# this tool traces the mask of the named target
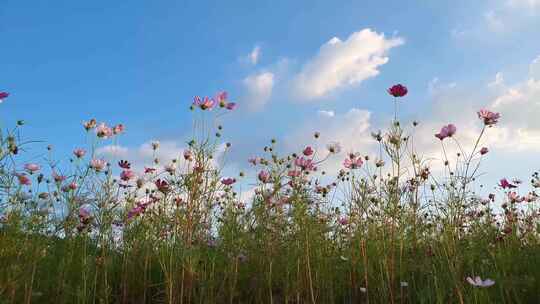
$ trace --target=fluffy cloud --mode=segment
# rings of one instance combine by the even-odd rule
[[[252,110],[260,110],[268,102],[271,97],[275,78],[273,72],[262,72],[260,73],[251,75],[245,78],[242,82],[246,93],[243,99],[248,108]]]
[[[404,40],[398,37],[394,38],[386,38],[382,33],[380,34],[369,29],[365,29],[358,32],[352,33],[344,42],[336,37],[331,39],[321,47],[317,55],[306,63],[294,80],[294,90],[298,97],[306,99],[315,99],[325,96],[338,89],[359,84],[366,79],[379,75],[379,67],[387,63],[389,59],[386,55],[390,49],[403,44]]]

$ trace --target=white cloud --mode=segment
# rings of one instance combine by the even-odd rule
[[[249,109],[254,110],[260,110],[268,102],[271,97],[274,84],[274,74],[270,72],[263,72],[251,75],[245,78],[242,82],[245,90],[244,103],[242,103],[247,105]]]
[[[504,86],[504,77],[502,72],[497,72],[495,76],[495,78],[492,82],[488,83],[488,87],[497,87]]]
[[[530,64],[529,69],[529,76],[531,79],[540,80],[540,56],[539,56]]]
[[[495,32],[499,32],[505,29],[505,25],[501,19],[498,15],[496,15],[494,11],[489,11],[484,14],[484,19],[487,25],[490,30]]]
[[[533,9],[540,8],[540,0],[508,0],[508,2],[507,2],[509,6],[521,8],[526,8]]]
[[[254,65],[255,65],[258,63],[261,53],[261,47],[259,46],[255,46],[251,52],[248,56],[249,62]]]
[[[321,47],[317,55],[305,64],[299,74],[295,77],[293,86],[296,94],[300,97],[306,99],[313,99],[323,97],[338,89],[359,84],[366,79],[377,76],[380,73],[378,68],[388,62],[387,54],[390,49],[403,44],[404,40],[400,37],[390,38],[385,38],[384,34],[380,34],[369,29],[365,29],[358,32],[352,33],[344,42],[336,37],[331,39]]]
[[[335,116],[335,112],[334,111],[320,110],[318,112],[319,116],[324,117],[330,118]]]

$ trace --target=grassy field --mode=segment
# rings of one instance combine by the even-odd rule
[[[232,177],[223,176],[222,156],[232,145],[220,141],[224,129],[219,123],[220,114],[234,115],[235,104],[228,101],[225,93],[212,98],[195,98],[191,109],[194,113],[194,135],[174,160],[156,158],[153,166],[139,169],[128,160],[102,160],[95,149],[123,134],[124,128],[88,120],[83,127],[90,145],[73,151],[69,165],[60,165],[50,150],[42,163],[24,163],[25,147],[32,144],[22,136],[23,122],[2,131],[0,139],[0,303],[540,303],[540,226],[537,196],[540,180],[537,172],[526,173],[530,180],[501,179],[497,192],[478,191],[477,178],[481,161],[490,154],[481,142],[504,116],[484,110],[478,112],[478,123],[484,127],[474,143],[458,143],[454,138],[457,129],[451,124],[434,131],[433,145],[439,145],[444,158],[435,161],[422,155],[414,146],[416,123],[399,122],[397,109],[387,131],[371,134],[379,146],[377,154],[366,155],[359,151],[341,151],[339,143],[320,143],[318,132],[300,152],[281,154],[274,139],[249,161],[251,169]],[[397,85],[388,90],[396,105],[407,92],[405,87]],[[238,190],[240,185],[250,185],[249,195]],[[152,146],[155,156],[161,147],[156,141]]]

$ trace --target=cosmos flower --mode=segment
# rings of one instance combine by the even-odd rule
[[[468,283],[476,287],[481,287],[486,288],[484,287],[489,287],[495,284],[495,281],[494,281],[490,279],[483,280],[478,276],[477,275],[474,279],[470,277],[467,277],[466,280]]]
[[[90,119],[89,121],[83,122],[83,125],[86,131],[88,131],[95,128],[97,125],[97,121],[94,119]]]
[[[97,127],[96,129],[96,133],[99,138],[107,139],[113,136],[113,129],[109,127],[104,123],[100,123]]]
[[[125,130],[125,128],[123,124],[116,124],[118,125],[114,126],[112,130],[113,130],[113,134],[120,134],[124,132]]]
[[[457,129],[454,124],[449,124],[447,125],[442,127],[439,133],[435,134],[435,138],[436,137],[442,141],[443,140],[448,137],[451,137],[456,133]]]
[[[391,95],[395,97],[401,97],[405,96],[408,92],[408,89],[404,86],[400,84],[397,84],[387,89],[387,92]]]
[[[490,150],[486,147],[482,147],[479,152],[480,152],[481,155],[484,155],[488,153],[489,151]]]
[[[312,159],[307,159],[303,157],[297,157],[294,162],[295,166],[300,167],[302,170],[307,171],[312,171],[316,170],[316,168]]]
[[[86,153],[87,152],[83,149],[81,148],[77,148],[73,150],[73,154],[78,158],[83,158]]]
[[[131,168],[131,164],[128,161],[124,160],[120,160],[118,163],[119,167],[123,169],[129,169]]]
[[[224,185],[229,186],[235,183],[237,179],[233,178],[228,177],[230,178],[225,178],[221,180],[221,183]]]
[[[314,152],[314,150],[310,147],[312,146],[308,146],[303,150],[303,154],[306,156],[311,156]]]
[[[40,170],[41,169],[40,165],[39,165],[35,163],[28,163],[24,165],[25,170],[31,174],[32,174]]]
[[[191,161],[193,159],[193,155],[191,151],[189,150],[184,150],[183,155],[184,159],[188,161]]]
[[[155,184],[158,190],[163,193],[165,194],[169,192],[171,190],[169,185],[166,180],[158,179],[155,181]]]
[[[477,112],[479,119],[481,119],[484,123],[486,126],[490,126],[495,125],[500,117],[500,113],[491,112],[491,111],[485,109],[481,109],[481,110]]]
[[[90,167],[96,171],[99,172],[103,170],[106,167],[107,163],[104,159],[92,159],[90,162]]]
[[[59,183],[64,181],[66,178],[65,176],[58,174],[57,173],[53,171],[52,174],[52,176],[55,182]]]
[[[132,170],[126,169],[121,172],[120,177],[122,180],[127,182],[135,177],[135,173]]]
[[[265,183],[269,182],[270,178],[270,173],[266,172],[268,171],[261,170],[258,175],[258,179],[262,182]]]
[[[513,188],[517,188],[517,186],[513,184],[512,184],[505,178],[504,178],[500,180],[499,186],[504,189],[509,188],[509,189]]]
[[[27,186],[31,185],[31,180],[23,173],[17,173],[16,175],[18,179],[19,183],[19,184],[23,185],[27,185]]]
[[[7,92],[0,92],[0,103],[2,103],[4,99],[7,99],[5,98],[9,97],[9,93]]]
[[[345,168],[352,169],[356,169],[360,168],[363,165],[363,161],[361,157],[349,157],[344,160],[343,165]]]

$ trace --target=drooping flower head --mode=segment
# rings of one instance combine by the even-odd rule
[[[482,147],[479,152],[480,152],[481,155],[484,155],[488,153],[489,151],[490,150],[486,147]]]
[[[448,124],[448,125],[442,127],[439,133],[435,134],[435,138],[436,137],[442,141],[443,140],[448,137],[452,137],[456,132],[457,130],[456,126],[452,124]]]
[[[490,126],[495,125],[498,121],[500,117],[500,113],[496,113],[488,110],[486,109],[481,109],[481,110],[477,112],[479,119],[481,119],[484,123],[486,126]]]
[[[387,91],[389,94],[395,97],[401,97],[405,96],[408,92],[408,90],[404,85],[400,84],[396,84],[389,88]]]
[[[332,142],[327,145],[327,150],[332,154],[336,154],[340,153],[341,149],[341,145],[337,142]]]
[[[115,134],[115,135],[123,133],[125,130],[125,128],[123,124],[117,124],[117,125],[113,127],[113,134]]]

